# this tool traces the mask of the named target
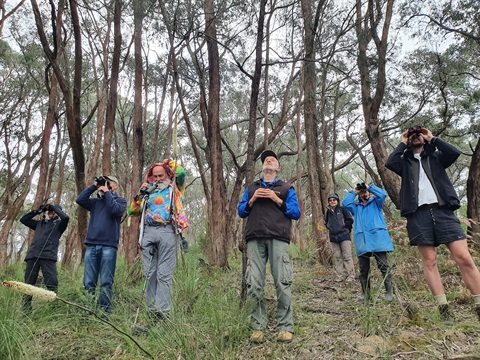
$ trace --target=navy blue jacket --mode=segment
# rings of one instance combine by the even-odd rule
[[[107,246],[118,247],[120,232],[120,226],[121,218],[126,211],[127,203],[126,199],[110,192],[106,191],[103,198],[94,197],[90,197],[97,189],[95,185],[92,185],[81,192],[76,200],[77,204],[90,211],[90,217],[88,229],[85,241],[85,245],[103,245]]]

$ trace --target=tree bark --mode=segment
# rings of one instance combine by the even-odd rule
[[[385,168],[385,163],[388,157],[386,146],[382,133],[379,118],[380,108],[384,97],[386,84],[386,57],[388,46],[388,36],[393,10],[394,0],[384,0],[386,7],[385,13],[382,13],[382,4],[373,0],[368,0],[367,9],[364,16],[362,13],[362,0],[356,0],[356,31],[358,42],[358,49],[357,64],[360,75],[362,106],[365,124],[365,128],[375,160],[378,171],[384,187],[394,204],[399,208],[399,194],[400,182],[397,175]],[[375,65],[369,66],[369,59],[367,52],[369,44],[373,39],[376,52]],[[381,18],[384,18],[383,26],[381,37],[377,33]],[[377,76],[375,80],[371,79],[372,66],[376,66]]]
[[[143,19],[145,15],[145,10],[143,7],[143,1],[139,0],[133,1],[134,11],[134,49],[135,67],[134,90],[133,132],[132,182],[131,180],[132,193],[136,193],[143,181],[144,152],[143,147],[144,142],[143,133],[143,70],[142,47],[142,29]],[[132,264],[137,254],[138,224],[138,219],[134,219],[133,224],[125,231],[123,240],[125,255],[127,263]]]
[[[468,201],[467,206],[467,216],[470,220],[470,224],[468,227],[468,234],[472,236],[474,241],[477,246],[480,245],[480,141],[478,141],[474,151],[470,165],[467,182],[467,197]]]
[[[211,177],[211,197],[209,200],[211,204],[209,218],[207,253],[209,264],[214,266],[225,267],[228,265],[227,259],[226,242],[227,227],[225,211],[226,207],[226,203],[225,199],[226,189],[223,171],[222,150],[220,130],[219,107],[220,109],[220,87],[219,54],[217,42],[217,34],[215,20],[215,15],[214,0],[204,0],[205,20],[205,33],[207,45],[209,70],[209,79],[208,108],[207,115],[208,119],[206,135],[207,143],[210,151]]]
[[[76,189],[79,194],[85,186],[85,160],[83,144],[80,100],[81,96],[82,56],[81,35],[77,9],[77,2],[73,0],[69,1],[74,37],[74,76],[73,89],[71,89],[68,77],[64,74],[71,71],[67,68],[64,73],[58,61],[59,54],[63,51],[61,46],[62,42],[61,30],[63,29],[63,12],[66,7],[63,1],[60,1],[56,17],[51,20],[55,25],[53,30],[54,46],[53,51],[49,46],[48,40],[46,36],[42,19],[36,0],[31,0],[31,2],[34,13],[37,30],[44,52],[52,67],[63,95],[67,125],[72,151],[75,173]],[[85,210],[78,211],[77,222],[78,230],[75,235],[66,241],[73,241],[76,249],[81,249],[81,244],[86,235],[87,223],[87,214]],[[71,259],[64,256],[62,264],[68,265]],[[51,14],[55,14],[54,10]]]
[[[305,132],[307,159],[307,166],[309,170],[309,190],[311,202],[313,234],[317,244],[317,251],[319,260],[322,264],[326,264],[330,257],[327,237],[324,225],[323,216],[323,210],[324,205],[321,195],[321,190],[326,191],[326,181],[322,159],[319,153],[318,128],[316,105],[316,86],[315,51],[315,40],[318,23],[318,19],[325,2],[322,0],[317,5],[317,9],[315,18],[313,17],[312,4],[312,0],[303,0],[301,1],[304,24],[304,46],[305,50],[303,67],[304,71],[303,86],[304,100],[304,110]]]

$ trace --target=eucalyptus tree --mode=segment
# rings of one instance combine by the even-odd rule
[[[478,119],[479,114],[480,64],[479,60],[480,50],[480,2],[471,0],[460,0],[456,1],[432,1],[421,7],[417,3],[407,2],[402,3],[402,14],[407,23],[418,30],[413,35],[430,41],[441,36],[451,44],[444,53],[437,56],[438,61],[442,61],[443,65],[438,73],[439,78],[444,73],[441,85],[443,109],[441,114],[443,123],[449,117],[458,124],[456,129],[442,127],[446,132],[458,136],[462,136],[463,143],[469,143],[469,149],[463,150],[471,157],[466,185],[467,209],[467,217],[471,219],[469,233],[474,236],[477,244],[480,240],[480,141],[478,141],[480,130]],[[457,105],[455,111],[450,107]]]
[[[80,25],[78,10],[78,3],[70,0],[68,8],[64,1],[60,0],[58,4],[50,3],[50,16],[51,32],[47,32],[43,10],[49,10],[40,8],[36,0],[31,0],[32,7],[37,31],[45,56],[52,67],[54,75],[62,93],[68,132],[71,145],[75,174],[75,183],[78,194],[85,187],[85,157],[82,138],[81,94],[82,88],[82,65],[83,61]],[[68,250],[63,259],[63,264],[69,264],[74,248],[78,255],[81,251],[81,244],[86,235],[87,223],[87,212],[77,207],[78,231],[74,237],[70,238]],[[73,35],[73,70],[69,62],[63,60],[71,54],[66,54],[66,40]],[[73,82],[70,80],[73,73]],[[77,255],[77,259],[82,257]]]
[[[16,232],[12,232],[17,216],[21,211],[33,184],[33,177],[30,175],[40,167],[41,142],[42,136],[41,115],[45,116],[46,110],[44,104],[47,98],[42,83],[44,66],[42,62],[38,60],[38,55],[41,51],[36,44],[14,35],[18,39],[22,53],[15,52],[5,42],[0,59],[0,101],[2,110],[0,114],[0,137],[2,141],[0,148],[0,155],[2,159],[0,169],[1,176],[0,197],[1,206],[0,211],[0,221],[2,225],[0,232],[0,268],[5,266],[19,244]]]
[[[388,155],[387,149],[382,130],[380,111],[386,90],[387,80],[387,56],[389,48],[389,36],[395,0],[384,0],[378,1],[368,0],[365,6],[362,0],[356,0],[356,19],[355,28],[358,42],[357,65],[360,76],[362,106],[365,128],[375,160],[377,170],[385,188],[393,202],[399,206],[399,179],[395,174],[387,170],[384,165]]]

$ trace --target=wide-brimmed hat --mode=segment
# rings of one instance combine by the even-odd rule
[[[271,150],[264,150],[261,154],[260,156],[262,164],[263,164],[266,158],[270,156],[271,156],[277,159],[278,160],[276,153]]]

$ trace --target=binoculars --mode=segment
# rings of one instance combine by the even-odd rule
[[[408,130],[407,136],[409,137],[415,134],[416,135],[420,135],[422,132],[422,128],[421,126],[417,126],[415,127],[410,127]]]
[[[367,190],[367,187],[365,183],[357,183],[356,185],[356,189],[360,191],[363,190]]]

